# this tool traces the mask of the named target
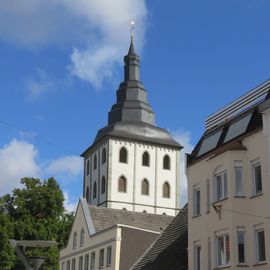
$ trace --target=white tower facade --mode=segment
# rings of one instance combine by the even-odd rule
[[[84,196],[90,204],[112,208],[159,214],[175,215],[179,206],[179,153],[182,147],[177,143],[165,129],[160,128],[155,125],[155,115],[147,101],[147,92],[139,79],[139,58],[136,54],[134,48],[132,40],[129,51],[125,59],[125,76],[124,80],[120,85],[117,91],[117,100],[109,113],[108,122],[107,126],[99,130],[94,142],[82,155],[84,159]]]

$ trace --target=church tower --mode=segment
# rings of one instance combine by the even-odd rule
[[[179,153],[182,147],[171,136],[165,129],[160,128],[155,125],[155,114],[147,101],[147,92],[140,80],[140,60],[134,49],[133,39],[131,37],[131,42],[128,54],[124,58],[124,80],[120,85],[116,93],[116,103],[112,106],[111,110],[108,114],[108,125],[99,130],[93,143],[82,155],[84,159],[84,196],[89,204],[118,209],[159,214],[175,215],[179,206]]]

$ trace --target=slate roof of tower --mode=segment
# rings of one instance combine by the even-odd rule
[[[137,212],[122,210],[112,209],[104,207],[89,205],[89,209],[90,215],[92,219],[95,230],[97,232],[101,231],[117,224],[120,224],[135,227],[142,229],[149,230],[157,232],[160,232],[166,228],[172,220],[173,218],[172,216],[151,214],[145,213]]]
[[[173,138],[167,130],[157,127],[155,123],[155,114],[147,100],[147,92],[143,84],[140,80],[140,60],[135,51],[133,40],[131,42],[128,54],[124,58],[125,65],[124,68],[124,81],[120,83],[119,87],[116,93],[116,103],[112,105],[110,112],[108,114],[108,124],[99,130],[93,144],[90,148],[96,143],[106,137],[112,137],[151,143],[174,147],[175,148],[182,148],[182,146],[175,140]],[[82,155],[89,149],[88,148]]]
[[[131,269],[135,270],[188,270],[188,256],[187,252],[188,242],[188,209],[186,205],[180,212],[172,221],[166,229],[163,234],[161,234],[144,254],[135,264]]]

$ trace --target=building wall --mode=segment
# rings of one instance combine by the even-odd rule
[[[119,269],[119,265],[121,244],[121,228],[115,227],[110,228],[101,232],[90,236],[88,231],[87,226],[81,204],[79,204],[76,214],[74,222],[70,235],[69,241],[66,247],[60,251],[60,257],[59,261],[60,265],[60,269],[62,270],[62,264],[64,263],[64,270],[66,270],[67,262],[70,261],[70,264],[74,258],[76,262],[75,270],[79,270],[79,259],[82,255],[83,259],[83,268],[84,270],[85,256],[89,254],[89,261],[91,258],[91,253],[95,252],[95,269],[99,269],[99,253],[101,249],[104,249],[104,265],[103,269],[111,270],[115,270]],[[107,250],[108,246],[112,248],[112,259],[111,264],[109,267],[106,262],[107,256]],[[85,231],[84,240],[84,245],[80,247],[80,232],[83,227]],[[77,233],[77,246],[74,250],[73,245],[73,238],[76,231]],[[90,270],[90,267],[88,269]],[[72,270],[72,268],[69,269]]]
[[[243,144],[248,150],[229,151],[214,157],[209,157],[187,168],[188,186],[188,197],[191,207],[189,207],[189,237],[188,241],[189,259],[189,270],[196,269],[195,264],[195,246],[201,246],[201,269],[215,269],[217,266],[217,235],[229,234],[230,262],[227,269],[244,269],[238,262],[237,229],[245,230],[245,256],[246,260],[245,264],[245,269],[260,269],[264,270],[269,269],[270,247],[270,219],[261,217],[270,217],[269,198],[270,194],[269,167],[269,158],[267,141],[261,130],[243,140]],[[216,202],[215,194],[214,179],[215,174],[218,170],[222,171],[227,170],[227,180],[228,194],[226,199]],[[255,230],[263,227],[265,235],[266,263],[256,267],[256,251]],[[261,165],[262,181],[262,193],[258,196],[253,196],[253,186],[252,165],[254,161],[259,161]],[[242,161],[244,190],[243,196],[236,196],[235,189],[235,161]],[[195,206],[194,189],[200,188],[201,206],[200,215],[196,216],[194,214]],[[209,181],[210,189],[210,210],[208,213],[207,186],[207,181]],[[213,202],[217,207],[221,206],[221,211],[219,216],[212,205]]]
[[[111,151],[110,156],[111,160],[110,161],[111,167],[109,179],[110,193],[109,197],[111,202],[109,202],[110,207],[120,209],[124,209],[132,211],[144,211],[151,213],[174,215],[176,214],[175,208],[178,208],[177,192],[179,184],[178,163],[179,165],[179,150],[152,145],[151,144],[141,143],[131,141],[117,140],[110,139],[110,147]],[[127,193],[119,192],[118,187],[119,178],[123,175],[127,180]],[[128,152],[128,162],[127,164],[119,162],[119,152],[122,147],[126,148]],[[162,190],[165,182],[168,182],[170,186],[170,198],[163,198]],[[146,150],[150,156],[150,166],[148,167],[142,165],[142,155]],[[142,180],[147,179],[149,186],[149,195],[142,195]],[[166,154],[170,157],[170,170],[163,169],[163,159]]]

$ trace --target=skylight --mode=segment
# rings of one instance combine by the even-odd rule
[[[198,156],[202,155],[209,151],[213,149],[217,146],[218,141],[222,132],[222,130],[219,131],[205,138],[204,139],[202,143],[199,151]]]
[[[229,141],[244,133],[245,131],[246,133],[247,128],[251,118],[252,114],[250,114],[242,118],[236,122],[230,125],[230,126],[227,133],[225,138],[224,143]]]

